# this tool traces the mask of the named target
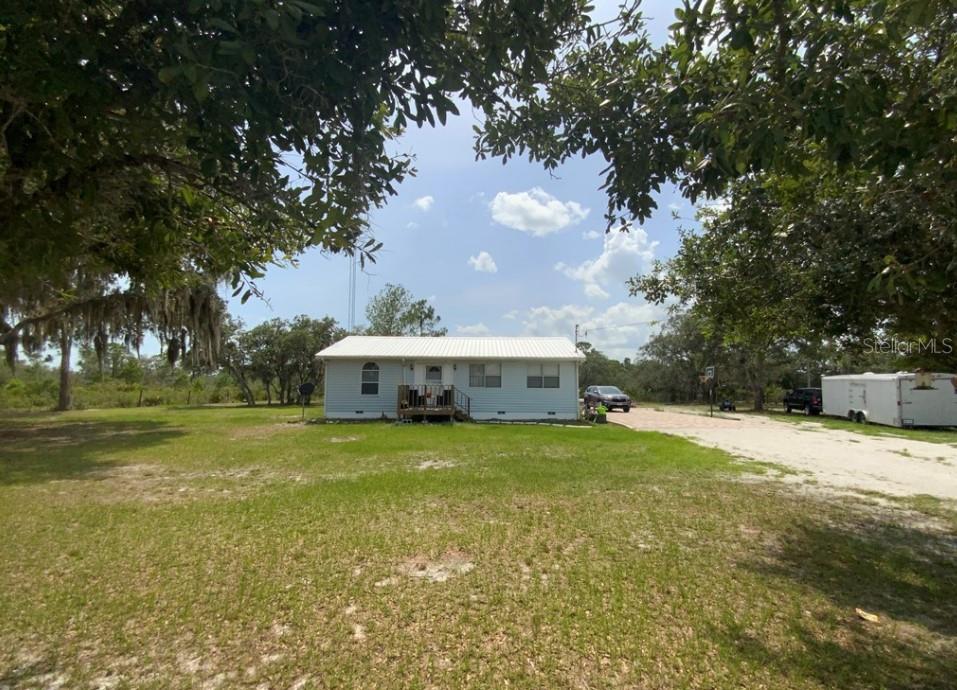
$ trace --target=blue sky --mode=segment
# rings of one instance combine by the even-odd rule
[[[570,160],[553,177],[539,165],[516,159],[503,166],[499,160],[476,161],[473,151],[474,114],[469,108],[440,128],[410,129],[398,143],[399,150],[415,155],[416,177],[406,179],[388,205],[370,214],[370,234],[384,243],[375,263],[357,275],[356,324],[363,325],[365,303],[388,282],[402,284],[417,297],[430,299],[451,335],[573,335],[576,322],[588,333],[583,337],[614,357],[632,356],[657,327],[642,322],[661,320],[665,310],[628,295],[623,281],[646,268],[653,258],[666,258],[676,250],[677,234],[672,207],[688,218],[694,212],[673,188],[664,189],[657,199],[659,210],[648,222],[626,234],[604,235],[605,196],[600,192],[602,158]],[[249,326],[274,317],[329,315],[347,324],[349,258],[311,251],[300,257],[298,268],[271,268],[259,283],[266,300],[230,301],[230,311]],[[653,40],[663,41],[673,17],[676,0],[655,0],[643,6]],[[615,12],[616,3],[598,3],[595,16],[606,17]]]

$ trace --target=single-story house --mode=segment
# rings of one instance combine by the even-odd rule
[[[569,339],[558,337],[407,337],[349,336],[316,354],[325,365],[324,390],[326,417],[334,419],[365,419],[446,416],[450,418],[484,420],[575,420],[578,416],[578,368],[584,356]]]

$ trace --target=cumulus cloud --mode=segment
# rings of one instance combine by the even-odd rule
[[[697,204],[698,211],[711,215],[716,215],[727,211],[731,205],[730,200],[726,197],[720,196],[715,198],[710,198],[702,201]]]
[[[568,226],[581,221],[587,217],[590,210],[573,201],[563,202],[538,187],[526,191],[517,193],[499,192],[489,205],[493,220],[502,225],[541,237],[558,231]]]
[[[417,208],[424,212],[426,212],[430,210],[434,203],[434,197],[430,195],[428,195],[417,198],[413,203]]]
[[[649,242],[647,234],[642,228],[635,228],[627,232],[613,232],[605,235],[602,253],[596,258],[585,261],[577,266],[571,266],[559,261],[554,268],[568,277],[582,283],[585,294],[591,298],[607,299],[610,295],[607,288],[611,286],[623,286],[628,278],[647,269],[653,260],[657,242]]]
[[[510,320],[517,320],[520,312],[515,309],[513,309],[508,312],[502,316],[503,319]]]
[[[597,239],[602,237],[602,233],[597,230],[592,229],[584,232],[582,234],[583,239],[590,240]]]
[[[637,300],[619,302],[603,310],[587,305],[568,304],[558,307],[541,306],[532,308],[524,312],[520,318],[526,335],[574,337],[575,324],[579,325],[580,340],[586,341],[607,355],[617,359],[634,358],[637,352],[660,327],[667,318],[667,305],[656,305]]]
[[[480,322],[472,325],[460,325],[456,326],[456,333],[465,336],[484,336],[489,335],[490,330],[484,323]]]
[[[492,256],[486,251],[482,251],[476,256],[469,256],[468,263],[476,272],[483,272],[494,273],[498,271],[497,266]]]

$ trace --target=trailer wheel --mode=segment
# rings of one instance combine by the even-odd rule
[[[855,414],[853,410],[849,410],[847,414],[847,420],[851,422],[855,422]]]
[[[857,423],[862,424],[866,423],[866,418],[863,412],[859,411],[856,415],[855,420]]]

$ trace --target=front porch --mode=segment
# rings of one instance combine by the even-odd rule
[[[435,417],[446,417],[450,419],[467,420],[471,418],[471,400],[467,394],[453,385],[431,384],[400,384],[398,388],[397,415],[398,419],[435,416]]]

